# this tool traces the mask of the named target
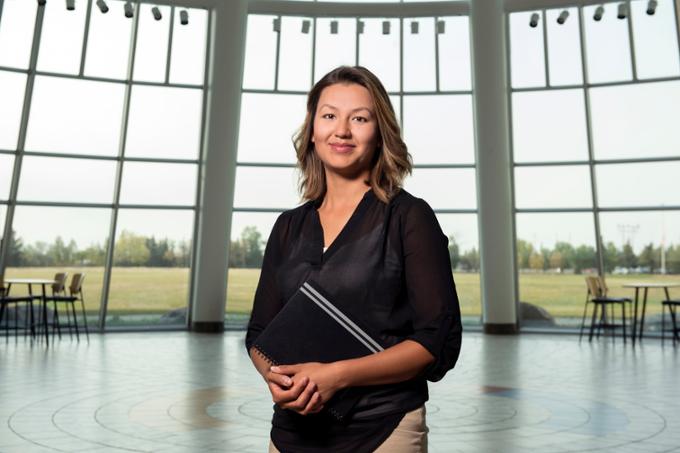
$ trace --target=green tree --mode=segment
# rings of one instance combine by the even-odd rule
[[[574,262],[574,269],[576,273],[580,273],[584,269],[592,268],[596,266],[596,253],[595,249],[591,246],[582,245],[575,249]]]
[[[475,271],[479,270],[480,262],[479,253],[477,249],[473,247],[473,248],[467,251],[461,256],[460,260],[460,264],[463,269],[470,271]]]
[[[135,234],[127,230],[123,230],[115,244],[114,255],[114,264],[120,266],[143,266],[148,263],[150,256],[150,252],[146,244],[146,238]]]
[[[638,265],[649,268],[651,272],[652,272],[660,266],[660,248],[655,248],[653,244],[649,243],[648,245],[644,247],[640,254],[638,258]]]
[[[517,265],[519,269],[524,269],[529,268],[529,258],[534,252],[534,246],[527,241],[518,238],[517,243]]]
[[[675,245],[667,248],[666,253],[666,264],[667,272],[674,274],[680,274],[680,245]]]
[[[24,265],[24,261],[23,252],[24,245],[22,239],[17,236],[16,232],[12,229],[7,259],[8,266],[19,266]],[[1,246],[1,240],[0,243]]]
[[[613,242],[608,242],[603,248],[603,257],[605,272],[609,273],[612,272],[619,262],[619,258],[620,252],[616,246]]]
[[[460,261],[460,253],[459,246],[456,241],[454,236],[449,236],[449,242],[448,247],[449,255],[451,263],[451,267],[454,269],[457,267]]]
[[[552,269],[560,269],[560,270],[564,268],[563,261],[562,253],[561,252],[557,250],[553,250],[549,258],[549,267]]]
[[[263,254],[263,241],[262,236],[255,226],[248,226],[243,229],[240,240],[243,250],[245,267],[250,268],[259,268],[262,266]]]
[[[637,258],[629,241],[623,247],[620,255],[619,256],[619,265],[626,268],[633,268],[637,266]]]
[[[533,270],[543,270],[544,264],[544,258],[542,254],[534,252],[530,255],[529,260],[529,267]]]
[[[562,265],[561,267],[564,269],[572,269],[575,267],[574,262],[574,258],[576,253],[574,246],[566,242],[560,241],[555,244],[553,251],[561,255]]]

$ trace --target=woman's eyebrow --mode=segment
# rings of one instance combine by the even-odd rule
[[[351,110],[350,113],[353,113],[361,110],[365,110],[371,114],[373,114],[372,110],[370,108],[366,107],[358,107],[356,108]],[[329,104],[324,104],[319,107],[320,108],[326,107],[334,110],[338,110],[338,108]]]

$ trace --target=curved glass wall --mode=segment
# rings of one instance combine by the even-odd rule
[[[465,322],[479,325],[481,312],[480,302],[475,163],[468,17],[448,15],[363,17],[351,14],[352,7],[347,5],[348,15],[333,17],[300,16],[257,13],[248,16],[237,169],[236,174],[226,311],[227,325],[243,326],[249,317],[265,244],[275,220],[280,213],[299,204],[294,150],[291,138],[304,119],[307,90],[328,71],[340,65],[364,65],[381,79],[389,93],[415,166],[412,176],[405,181],[405,189],[429,202],[434,209],[444,232],[450,238],[449,249]]]
[[[584,274],[604,274],[611,295],[632,297],[635,293],[622,285],[633,280],[662,281],[680,272],[676,263],[680,246],[680,192],[672,185],[680,168],[680,133],[676,124],[680,114],[680,63],[678,49],[678,25],[673,0],[660,0],[653,14],[647,14],[648,1],[624,2],[626,15],[618,17],[618,3],[606,3],[599,18],[599,5],[513,12],[508,14],[511,92],[516,246],[520,301],[543,308],[549,316],[523,318],[523,326],[579,326],[586,293]],[[650,294],[645,328],[659,330],[660,294]]]
[[[126,18],[123,1],[107,0],[109,11],[104,15],[94,2],[76,1],[74,11],[67,10],[65,2],[51,1],[40,7],[36,1],[6,0],[0,4],[0,226],[3,239],[2,258],[6,278],[50,278],[57,272],[85,272],[84,291],[90,326],[186,326],[186,320],[201,156],[207,43],[209,20],[207,10],[187,8],[189,24],[180,23],[180,6],[159,6],[160,18],[154,18],[151,5],[133,2],[133,17]],[[27,289],[15,284],[11,293],[20,294]]]

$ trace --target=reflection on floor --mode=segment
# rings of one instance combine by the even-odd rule
[[[0,339],[0,451],[4,453],[24,452],[113,452],[117,451],[162,452],[266,452],[271,406],[266,388],[251,366],[242,345],[243,332],[230,332],[223,336],[159,332],[92,335],[89,343],[63,339],[46,348],[43,343],[21,338]],[[635,346],[607,338],[581,343],[573,336],[526,335],[515,337],[491,336],[467,333],[459,366],[441,382],[431,385],[431,400],[427,406],[430,431],[430,452],[557,452],[580,451],[619,452],[680,452],[680,348],[651,338]]]

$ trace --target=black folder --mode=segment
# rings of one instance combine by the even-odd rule
[[[262,357],[273,365],[285,365],[309,362],[319,362],[326,363],[365,356],[382,351],[384,347],[371,335],[367,332],[367,328],[337,307],[319,285],[311,281],[306,281],[296,292],[257,338],[253,345]],[[339,421],[343,420],[358,401],[361,395],[357,389],[349,388],[336,393],[325,405],[324,410]]]

